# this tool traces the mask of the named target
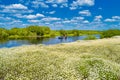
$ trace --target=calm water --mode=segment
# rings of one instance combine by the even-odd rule
[[[58,37],[52,38],[41,38],[43,39],[40,38],[34,39],[20,40],[8,40],[0,41],[0,48],[5,48],[3,47],[9,48],[23,45],[27,45],[38,44],[50,45],[55,44],[64,43],[73,42],[77,40],[82,40],[87,36],[75,36],[73,37],[67,37],[67,39],[58,39]],[[98,35],[94,35],[97,37],[95,38],[100,38],[100,36]]]

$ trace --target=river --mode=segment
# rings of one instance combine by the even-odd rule
[[[83,36],[70,36],[65,39],[58,39],[58,37],[50,38],[38,38],[34,39],[30,38],[32,39],[17,40],[4,40],[0,41],[0,48],[9,48],[19,46],[26,45],[30,45],[35,44],[35,45],[39,44],[50,45],[56,44],[63,43],[73,42],[79,40],[83,40],[86,36],[87,35]],[[95,37],[99,39],[101,37],[98,35],[94,35]]]

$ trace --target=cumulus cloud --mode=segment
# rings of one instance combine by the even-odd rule
[[[84,11],[79,11],[79,14],[83,16],[91,16],[91,12],[88,10],[82,10]]]
[[[68,5],[69,4],[65,3],[60,6],[61,8],[68,7]]]
[[[120,16],[113,16],[112,18],[108,18],[103,21],[107,22],[115,22],[120,21]]]
[[[2,9],[0,11],[2,13],[18,13],[16,14],[20,13],[22,14],[23,13],[32,13],[33,11],[34,10],[30,10],[25,6],[21,4],[12,4],[10,5],[6,5],[8,6],[2,5],[0,6]]]
[[[62,20],[60,18],[52,17],[47,17],[40,20],[43,21],[55,21]]]
[[[70,10],[74,10],[78,7],[70,7]]]
[[[9,9],[29,9],[27,7],[21,4],[12,4],[8,6],[4,6],[4,8]]]
[[[84,21],[82,22],[86,24],[90,22],[88,20],[84,20]]]
[[[52,11],[50,12],[49,13],[49,14],[53,14],[57,11]]]
[[[78,20],[84,20],[84,17],[74,17],[71,19]]]
[[[59,4],[68,2],[68,0],[47,0],[46,3],[55,3]]]
[[[1,13],[9,13],[14,14],[19,13],[23,14],[21,13],[32,13],[34,11],[32,10],[20,10],[8,9],[2,9],[4,10],[0,10]]]
[[[28,22],[36,23],[40,22],[40,20],[28,20]]]
[[[71,23],[71,20],[66,20],[64,21],[62,22],[64,23]]]
[[[120,19],[120,16],[114,16],[111,18],[116,19]]]
[[[110,19],[108,18],[103,21],[107,22],[115,22],[115,19]]]
[[[27,15],[16,14],[15,16],[19,18],[24,18],[29,19],[33,19],[41,17],[46,17],[42,14],[36,13],[38,14],[32,15],[33,14]]]
[[[57,4],[53,4],[52,7],[58,7],[58,5]]]
[[[25,17],[28,19],[32,19],[40,17],[46,17],[42,14],[37,13],[36,15],[26,15]]]
[[[73,3],[72,3],[70,8],[73,9],[74,7],[74,9],[80,6],[80,7],[83,6],[92,6],[96,3],[95,2],[94,0],[75,0],[77,1],[73,1]]]
[[[40,0],[36,0],[32,2],[32,6],[36,8],[42,7],[45,8],[49,8],[49,6],[43,2],[39,1]]]
[[[101,21],[102,17],[103,19],[102,15],[98,15],[97,17],[96,15],[94,21]]]

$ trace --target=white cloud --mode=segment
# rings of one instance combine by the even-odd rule
[[[28,20],[28,22],[36,23],[41,21],[39,20]]]
[[[86,24],[90,22],[88,20],[84,20],[84,21],[82,22]]]
[[[39,1],[40,0],[36,0],[32,2],[32,6],[36,8],[42,7],[45,8],[49,8],[49,6],[43,2]]]
[[[20,10],[8,9],[2,9],[4,10],[0,10],[0,12],[5,13],[13,13],[11,14],[15,13],[13,14],[20,13],[32,13],[34,11],[32,10]]]
[[[116,19],[120,19],[120,16],[114,16],[111,18]]]
[[[120,16],[113,16],[110,20],[110,18],[105,19],[104,21],[107,22],[116,22],[120,21]]]
[[[49,17],[41,19],[43,21],[55,21],[62,20],[60,18],[52,17]]]
[[[68,2],[68,0],[47,0],[46,3],[55,3],[59,4]]]
[[[84,11],[79,11],[79,14],[83,16],[91,16],[91,12],[88,10],[82,10]]]
[[[74,20],[84,20],[84,17],[73,17]]]
[[[73,1],[72,5],[71,3],[71,8],[69,9],[77,9],[78,7],[85,6],[92,6],[96,3],[95,2],[94,0],[75,0],[77,1]]]
[[[13,13],[11,14],[15,13],[14,14],[18,13],[16,14],[21,13],[32,13],[33,11],[34,10],[30,10],[25,6],[21,4],[12,4],[8,6],[2,5],[0,6],[2,9],[0,11],[2,13]]]
[[[68,7],[68,5],[69,4],[65,3],[60,6],[61,8]]]
[[[53,7],[58,7],[59,4],[60,8],[68,7],[68,2],[67,4],[68,0],[48,0],[44,3],[51,3]]]
[[[46,17],[42,14],[37,13],[36,15],[27,15],[23,17],[26,17],[28,19],[32,19],[40,17]]]
[[[108,18],[103,21],[108,22],[115,22],[117,20],[113,19],[110,19]]]
[[[64,21],[62,22],[64,23],[71,23],[71,20],[66,20]]]
[[[84,17],[74,17],[71,19],[66,19],[62,20],[62,23],[71,25],[83,23],[84,19]]]
[[[15,19],[10,17],[0,16],[0,20],[2,20],[0,22],[4,21],[2,22],[6,21],[4,22],[9,22],[10,20],[10,22],[15,20]]]
[[[37,13],[36,15],[31,15],[33,14],[27,15],[15,14],[16,17],[21,18],[33,19],[41,17],[46,17],[42,14]]]
[[[78,0],[76,1],[72,1],[74,2],[70,5],[77,6],[93,6],[94,4],[94,0]]]
[[[54,0],[58,3],[63,3],[68,2],[68,0]]]
[[[74,10],[78,8],[76,7],[70,7],[70,10]]]
[[[21,4],[12,4],[8,6],[4,6],[4,8],[9,9],[29,9],[27,7]]]
[[[58,5],[56,4],[51,5],[54,7],[58,7]]]
[[[104,18],[100,15],[97,16],[96,15],[94,21],[101,21],[102,18]]]
[[[11,22],[8,24],[20,23],[21,23],[23,22],[19,20],[15,20]]]
[[[50,12],[49,13],[49,14],[53,14],[57,11],[52,11]]]

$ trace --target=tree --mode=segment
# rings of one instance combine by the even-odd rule
[[[101,38],[109,38],[115,36],[120,35],[120,30],[118,29],[114,29],[112,30],[113,29],[104,31],[103,32],[101,35]]]
[[[49,34],[51,30],[49,29],[51,28],[47,27],[42,26],[44,27],[40,26],[31,26],[27,27],[28,31],[33,32],[31,33],[36,33],[38,37],[39,36],[43,36],[45,34]]]
[[[73,35],[75,36],[79,36],[79,32],[80,34],[79,30],[72,30]]]
[[[9,36],[9,35],[7,30],[3,28],[0,28],[0,39],[3,38],[1,39],[6,38]]]
[[[61,36],[66,36],[67,35],[67,31],[63,30],[59,30]]]

